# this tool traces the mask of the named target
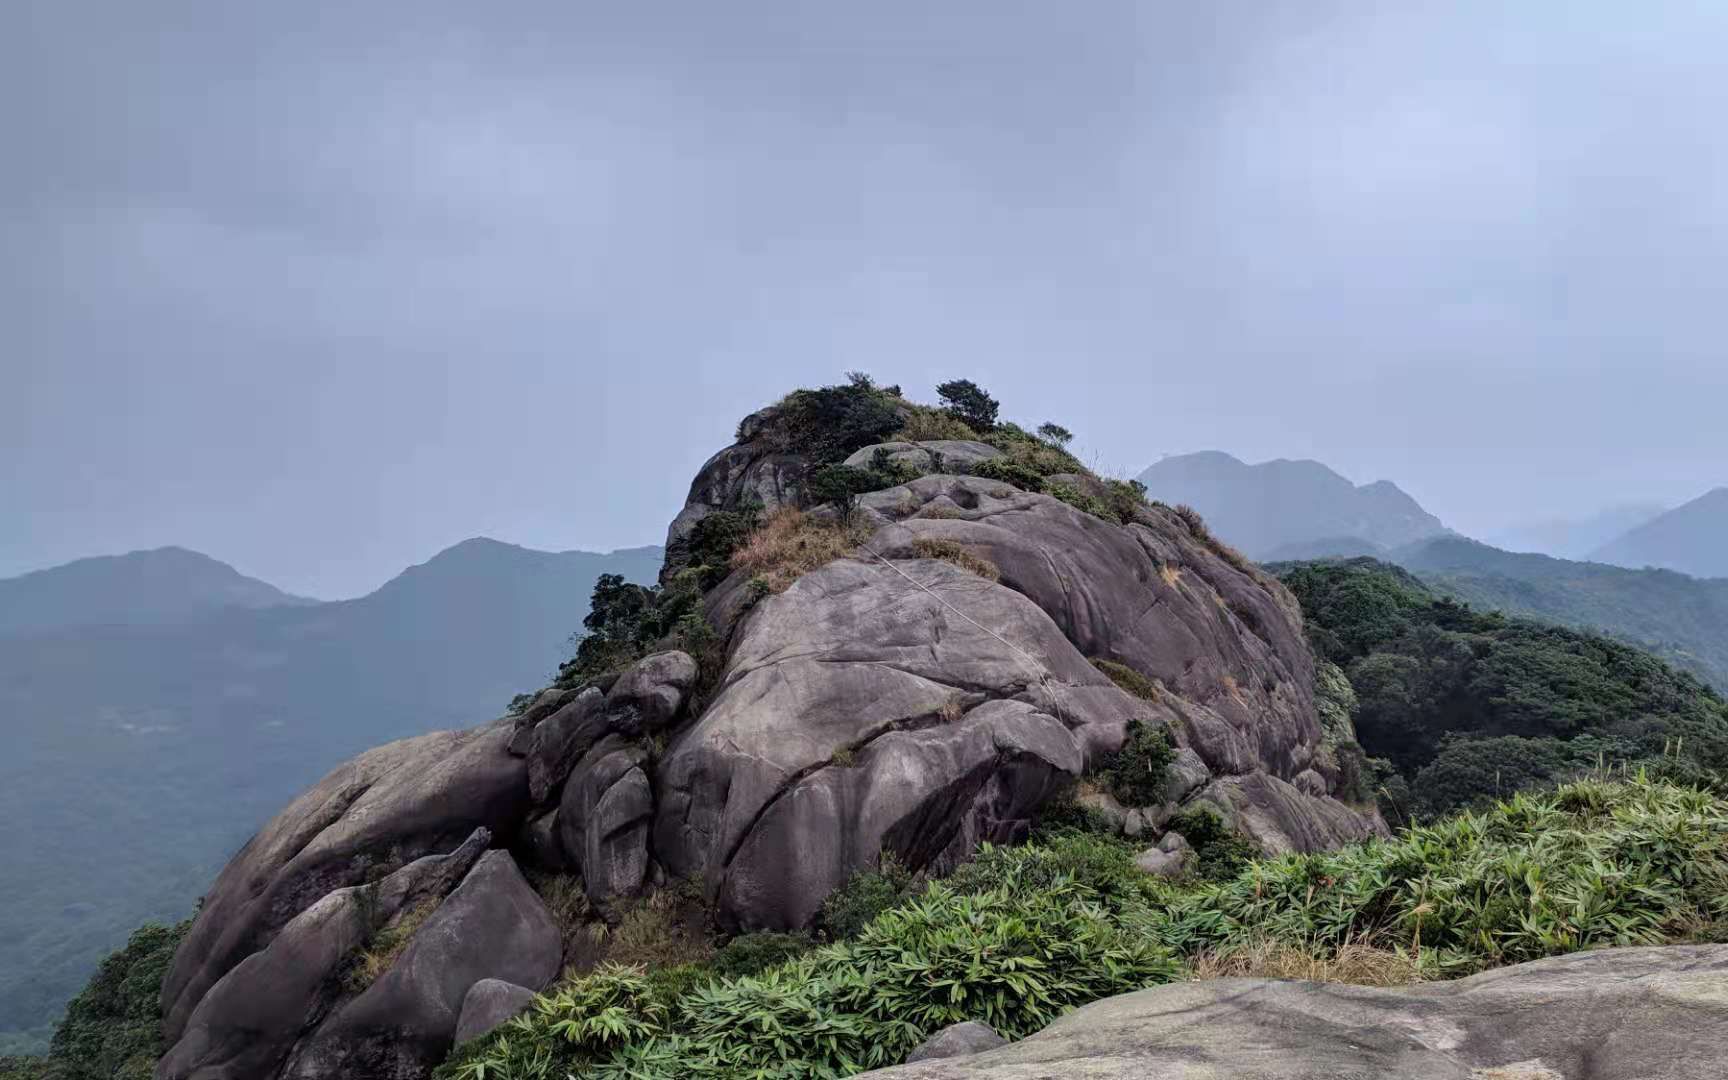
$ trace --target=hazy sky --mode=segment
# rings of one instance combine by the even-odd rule
[[[227,3],[13,0],[0,20],[0,576],[83,556],[177,542],[286,587],[325,598],[357,594],[446,545],[477,533],[547,549],[658,543],[694,471],[747,411],[787,390],[862,368],[924,396],[938,379],[969,375],[995,392],[1012,418],[1063,421],[1102,467],[1133,472],[1162,454],[1218,447],[1248,459],[1316,456],[1358,481],[1392,478],[1453,526],[1472,533],[1631,500],[1681,501],[1728,480],[1728,2],[1404,2],[770,3]]]

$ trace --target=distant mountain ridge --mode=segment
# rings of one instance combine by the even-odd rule
[[[512,694],[541,685],[571,651],[601,572],[652,584],[662,563],[662,548],[646,547],[604,553],[539,551],[478,538],[460,543],[406,570],[363,598],[332,602],[305,601],[239,575],[218,561],[179,548],[150,554],[147,581],[165,583],[172,568],[188,567],[188,582],[251,583],[236,590],[196,589],[197,603],[147,605],[128,620],[112,618],[113,609],[87,603],[74,621],[34,615],[33,625],[0,638],[0,817],[31,827],[0,830],[0,855],[12,893],[0,908],[0,1053],[9,1041],[32,1046],[96,960],[142,920],[182,918],[221,862],[282,802],[352,753],[395,738],[475,723],[502,713]],[[0,583],[0,590],[32,579],[33,598],[49,595],[43,586],[89,581],[92,562],[105,575],[141,562],[124,555],[113,561],[89,560]]]
[[[1635,570],[1599,563],[1565,560],[1537,554],[1512,553],[1460,537],[1441,537],[1400,548],[1385,557],[1411,572],[1436,591],[1475,606],[1600,632],[1645,649],[1728,694],[1728,580],[1695,578],[1672,571],[1652,569]]]
[[[1719,487],[1702,496],[1634,528],[1591,553],[1593,559],[1629,567],[1655,567],[1677,571],[1699,577],[1728,578],[1728,487]]]
[[[1165,458],[1139,474],[1151,497],[1172,504],[1186,504],[1199,511],[1217,535],[1255,559],[1289,558],[1297,551],[1315,550],[1320,541],[1359,549],[1354,553],[1371,553],[1374,547],[1388,550],[1450,530],[1395,484],[1383,480],[1359,486],[1317,461],[1280,459],[1249,465],[1224,452],[1207,451]]]
[[[1630,503],[1609,507],[1582,517],[1545,520],[1507,529],[1481,538],[1488,544],[1508,552],[1541,554],[1563,559],[1585,560],[1605,544],[1665,513],[1670,508],[1656,503]]]
[[[87,558],[0,581],[0,635],[31,633],[77,626],[108,625],[160,625],[206,616],[229,608],[253,609],[314,604],[318,601],[293,595],[265,582],[241,574],[230,565],[182,547],[170,546],[118,555]]]

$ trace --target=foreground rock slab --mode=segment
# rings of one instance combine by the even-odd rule
[[[1528,963],[1453,982],[1395,990],[1257,979],[1226,979],[1171,985],[1096,1002],[1018,1044],[979,1054],[922,1062],[864,1074],[882,1080],[959,1080],[963,1078],[1097,1080],[1328,1080],[1393,1077],[1412,1080],[1718,1080],[1728,1074],[1728,945],[1603,950]]]

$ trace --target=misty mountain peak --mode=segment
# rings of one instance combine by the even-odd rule
[[[1352,549],[1371,550],[1396,547],[1448,531],[1444,525],[1395,484],[1385,479],[1359,486],[1321,462],[1308,459],[1276,459],[1251,466],[1219,450],[1167,457],[1140,474],[1151,498],[1197,508],[1220,536],[1255,558],[1279,557],[1284,552],[1348,540]]]

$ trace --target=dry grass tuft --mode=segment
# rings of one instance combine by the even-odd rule
[[[1269,941],[1257,941],[1220,950],[1203,951],[1191,963],[1191,975],[1196,979],[1251,977],[1384,987],[1403,986],[1423,981],[1416,963],[1404,954],[1357,943],[1347,944],[1334,953]]]
[[[960,519],[963,515],[961,510],[948,501],[933,500],[922,507],[912,516],[921,519]]]
[[[1241,553],[1215,536],[1211,531],[1198,511],[1187,505],[1177,506],[1174,511],[1187,527],[1193,536],[1226,562],[1253,577],[1255,573],[1254,565]]]
[[[946,700],[938,710],[938,718],[942,724],[950,724],[955,723],[962,719],[966,710],[960,697],[956,695]]]
[[[682,899],[673,890],[660,890],[643,899],[623,915],[618,925],[607,933],[607,961],[652,970],[709,961],[715,952],[711,943],[688,925]]]
[[[1167,563],[1161,563],[1159,567],[1159,575],[1165,585],[1171,588],[1179,587],[1183,573],[1183,568]]]
[[[795,508],[784,508],[769,516],[732,557],[733,569],[748,569],[761,579],[770,593],[781,593],[801,576],[849,553],[867,537],[867,530],[860,525],[846,526],[836,522],[813,517]]]
[[[992,582],[1000,581],[1000,571],[994,563],[972,552],[959,543],[952,541],[925,537],[914,540],[911,548],[918,557],[944,561]]]

